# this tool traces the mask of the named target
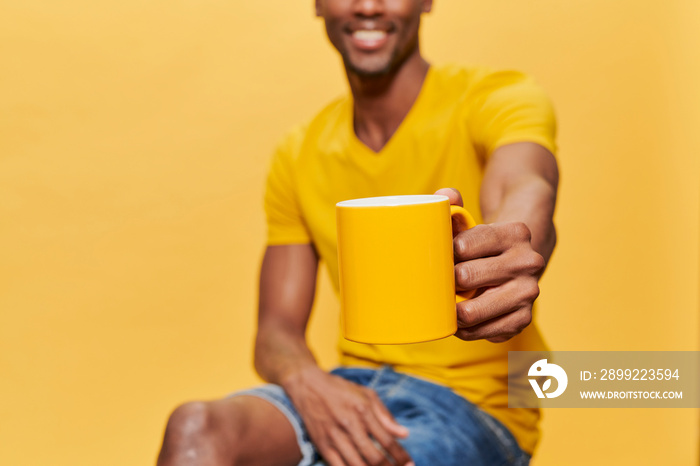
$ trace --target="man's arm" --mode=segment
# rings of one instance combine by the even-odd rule
[[[459,290],[478,290],[476,296],[457,305],[458,329],[456,336],[465,340],[486,339],[493,342],[506,341],[521,332],[532,321],[532,304],[539,294],[538,279],[542,274],[556,244],[556,235],[553,218],[558,182],[558,169],[553,155],[541,145],[524,142],[502,146],[494,151],[487,165],[481,190],[481,208],[485,223],[457,235],[454,240],[455,254],[455,281]],[[452,204],[461,204],[461,197],[453,190],[441,190],[437,193],[449,195]]]
[[[320,370],[306,342],[305,335],[314,297],[319,257],[311,244],[271,246],[267,247],[261,268],[258,329],[255,347],[255,368],[264,379],[283,387],[303,419],[312,440],[325,460],[332,466],[375,464],[382,465],[411,465],[410,458],[395,438],[408,435],[407,430],[396,422],[373,390],[352,383]],[[373,439],[394,459],[392,463],[376,446]]]
[[[559,176],[556,160],[548,150],[538,144],[523,142],[500,147],[494,151],[487,165],[481,189],[480,199],[483,218],[485,223],[509,222],[523,222],[531,232],[531,245],[548,262],[556,243],[556,233],[553,219]]]
[[[305,370],[318,368],[316,361],[306,343],[305,334],[314,298],[318,265],[318,258],[312,244],[269,246],[265,252],[260,273],[258,327],[255,345],[255,367],[262,378],[269,382],[284,386],[288,378]]]

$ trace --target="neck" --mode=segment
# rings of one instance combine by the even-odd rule
[[[357,137],[365,144],[377,153],[386,144],[410,110],[419,94],[430,65],[417,52],[410,57],[395,70],[385,75],[374,77],[364,77],[348,72],[347,75],[354,101],[354,127]]]

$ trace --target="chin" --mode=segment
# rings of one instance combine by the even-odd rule
[[[344,60],[345,67],[349,72],[359,76],[368,78],[385,76],[391,72],[393,68],[391,61],[384,63],[377,63],[370,65],[366,65],[355,63],[349,60]]]

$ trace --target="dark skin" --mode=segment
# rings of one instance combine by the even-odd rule
[[[396,439],[407,436],[407,430],[395,422],[374,391],[329,374],[319,368],[306,343],[305,332],[313,298],[318,259],[312,245],[268,246],[261,271],[259,326],[255,351],[255,366],[263,378],[284,387],[304,421],[313,442],[330,465],[363,465],[365,460],[371,464],[391,464],[372,442],[373,437],[400,464],[409,464],[410,458]],[[286,283],[282,288],[280,282]]]
[[[373,391],[321,371],[307,345],[305,334],[315,292],[318,256],[312,244],[267,246],[260,273],[258,329],[255,347],[255,368],[265,380],[283,386],[300,414],[316,447],[330,466],[413,465],[411,458],[397,441],[410,433],[396,422]],[[457,234],[454,239],[456,287],[460,290],[477,290],[476,297],[456,305],[457,337],[466,340],[486,339],[496,343],[506,341],[521,332],[532,320],[532,304],[539,293],[538,282],[556,243],[553,215],[558,181],[557,165],[551,153],[535,143],[517,143],[497,148],[488,160],[479,197],[485,224]],[[419,52],[418,29],[421,13],[431,10],[431,0],[316,0],[316,13],[324,19],[330,40],[342,55],[354,101],[354,126],[357,137],[375,152],[380,152],[402,122],[417,97],[429,67]],[[301,458],[294,431],[278,410],[256,397],[241,397],[207,403],[193,403],[182,406],[172,415],[158,464],[196,465],[297,464]],[[201,411],[206,425],[194,435],[185,429]],[[447,188],[436,191],[449,197],[452,204],[463,205],[458,191]],[[371,40],[358,40],[356,30],[372,30]],[[391,460],[372,442],[374,438]],[[265,445],[276,444],[274,451]]]
[[[399,126],[417,98],[430,65],[420,54],[418,34],[421,13],[429,12],[433,1],[423,0],[355,1],[351,0],[324,1],[316,0],[316,14],[324,19],[328,37],[343,58],[347,78],[354,98],[354,127],[358,138],[374,151],[379,152]],[[365,51],[355,45],[349,32],[360,28],[375,29],[386,32],[387,44],[377,50]]]
[[[552,217],[556,192],[557,172],[553,158],[547,150],[533,143],[518,143],[498,148],[490,159],[481,193],[481,207],[486,223],[457,234],[454,239],[456,286],[458,290],[477,290],[477,297],[457,304],[458,337],[465,340],[486,339],[495,343],[506,341],[521,332],[532,321],[532,306],[539,293],[538,281],[552,252],[556,239]],[[268,247],[261,275],[260,325],[256,347],[256,368],[263,377],[284,387],[305,421],[311,437],[330,465],[363,464],[361,456],[373,464],[391,464],[371,461],[381,458],[380,453],[368,440],[373,436],[400,465],[408,458],[395,440],[407,434],[393,419],[371,390],[358,386],[320,370],[307,346],[304,336],[315,288],[317,257],[311,244]],[[447,188],[435,193],[449,196],[451,204],[463,205],[459,191]],[[295,276],[294,282],[287,281],[281,293],[277,283]]]

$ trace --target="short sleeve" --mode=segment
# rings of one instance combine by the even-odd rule
[[[556,153],[556,122],[553,108],[550,100],[543,90],[529,77],[517,71],[502,71],[488,74],[477,83],[469,100],[468,123],[471,136],[479,153],[488,158],[497,147],[516,142],[532,142],[540,144],[554,154]]]
[[[264,199],[264,207],[266,215],[267,231],[267,245],[295,244],[305,244],[311,242],[311,238],[301,212],[295,180],[293,162],[295,135],[291,133],[278,147],[273,156],[267,178]]]

